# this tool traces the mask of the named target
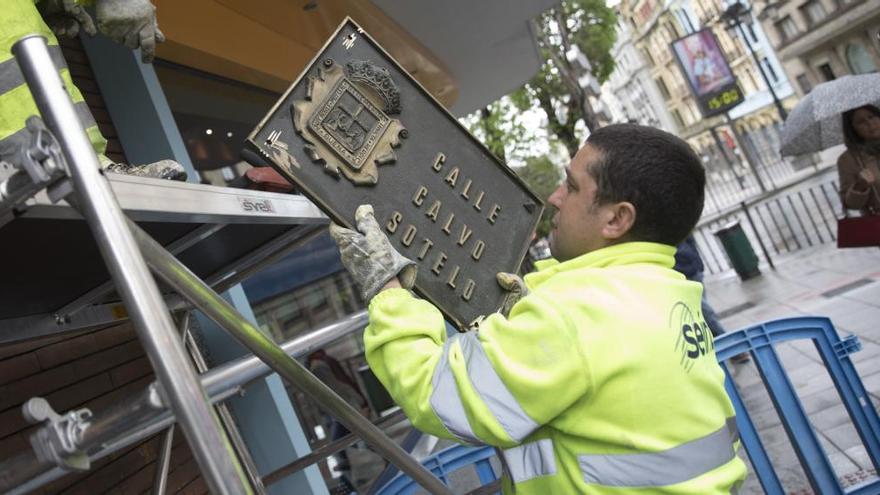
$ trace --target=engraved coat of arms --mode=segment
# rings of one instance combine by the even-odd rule
[[[401,112],[400,94],[387,69],[375,65],[367,61],[350,61],[343,67],[331,59],[325,59],[317,70],[317,74],[308,76],[305,99],[294,101],[291,107],[294,129],[305,140],[304,151],[314,163],[323,164],[325,172],[335,176],[344,176],[356,185],[372,185],[378,183],[378,166],[396,162],[395,150],[408,133],[399,120],[390,117]]]

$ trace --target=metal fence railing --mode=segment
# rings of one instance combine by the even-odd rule
[[[703,161],[707,171],[705,211],[709,213],[721,213],[732,206],[756,197],[770,193],[797,179],[798,176],[820,169],[815,156],[806,156],[795,158],[782,157],[779,152],[779,130],[773,126],[764,127],[741,133],[737,136],[738,144],[732,149],[720,141],[706,145],[697,150]]]
[[[836,219],[842,211],[837,184],[834,180],[821,183],[782,190],[772,195],[741,202],[738,206],[701,221],[695,229],[695,236],[707,273],[720,273],[733,269],[715,232],[734,222],[739,222],[761,262],[772,266],[775,257],[815,246],[836,241]]]

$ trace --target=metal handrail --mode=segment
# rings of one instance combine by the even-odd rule
[[[226,330],[242,344],[270,366],[290,383],[309,395],[351,431],[357,434],[387,460],[393,463],[431,493],[440,494],[452,494],[448,488],[398,445],[325,384],[318,379],[300,363],[286,355],[282,349],[245,318],[228,302],[215,292],[178,260],[131,220],[129,226],[149,266],[159,277],[209,318]]]
[[[274,470],[263,477],[263,483],[268,486],[278,482],[286,477],[303,469],[356,443],[359,439],[354,433],[349,433],[338,439],[330,442],[314,450],[309,454],[299,458],[294,461]],[[397,424],[407,419],[406,416],[401,409],[382,418],[375,423],[377,427],[383,429]]]
[[[88,454],[90,461],[96,461],[152,436],[173,425],[175,419],[158,395],[158,382],[153,382],[142,390],[101,411],[96,412],[89,420],[90,424],[75,447]],[[255,356],[248,355],[214,368],[200,377],[201,384],[213,405],[242,393],[248,384],[274,372],[268,365]],[[29,450],[0,462],[0,493],[10,490],[9,495],[24,494],[70,473],[47,460],[42,462],[34,451]],[[365,327],[368,319],[365,311],[361,311],[310,333],[284,342],[280,347],[292,358],[299,358]],[[16,480],[9,480],[4,476],[16,474]]]

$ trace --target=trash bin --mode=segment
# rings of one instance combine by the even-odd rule
[[[713,232],[720,242],[732,266],[740,278],[744,280],[760,275],[760,271],[758,267],[758,258],[738,220],[733,222]]]

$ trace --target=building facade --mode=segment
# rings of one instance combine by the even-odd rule
[[[669,132],[678,134],[680,131],[667,108],[665,101],[651,74],[651,69],[635,46],[632,37],[632,30],[628,22],[623,17],[618,17],[617,40],[612,50],[616,64],[614,70],[606,82],[602,84],[601,100],[609,112],[612,122],[634,122],[661,128]]]
[[[709,181],[707,211],[719,210],[748,196],[774,187],[794,171],[798,164],[782,159],[778,154],[779,132],[783,120],[770,92],[771,86],[784,108],[794,107],[797,97],[759,22],[746,20],[740,29],[729,29],[722,16],[729,3],[718,0],[624,0],[619,7],[622,39],[629,37],[636,53],[647,66],[648,72],[679,135],[688,141],[701,156],[706,165]],[[744,96],[744,101],[724,114],[705,118],[670,46],[674,41],[703,29],[711,29]],[[654,100],[650,97],[630,103],[636,108]],[[622,98],[634,99],[637,95],[629,95]]]
[[[801,95],[809,93],[815,85],[834,79],[843,75],[876,72],[880,69],[880,0],[813,0],[805,1],[782,0],[770,2],[766,1],[755,2],[755,10],[790,79],[795,82],[796,91]]]

